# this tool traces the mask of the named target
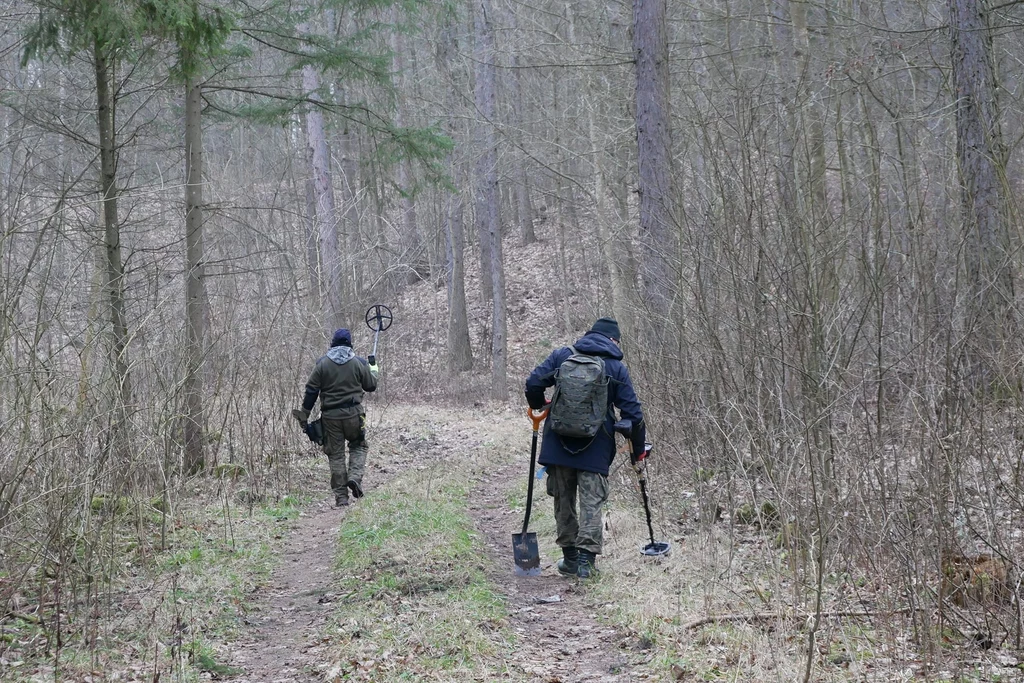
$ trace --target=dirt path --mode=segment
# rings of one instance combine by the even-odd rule
[[[335,598],[333,567],[340,524],[350,508],[335,508],[332,503],[333,496],[326,491],[323,499],[305,510],[293,524],[280,547],[280,562],[266,585],[253,595],[254,603],[245,622],[247,630],[243,637],[231,644],[229,667],[243,672],[231,677],[232,683],[310,683],[324,681],[323,671],[328,667],[330,642],[326,634],[333,614]],[[389,463],[368,462],[364,483],[369,494],[392,477],[416,463],[410,453],[392,457]],[[328,471],[325,457],[322,463],[325,478]]]
[[[515,680],[553,683],[636,681],[634,663],[643,658],[636,650],[636,639],[597,621],[583,589],[576,581],[560,577],[552,564],[545,560],[541,577],[515,577],[511,549],[511,535],[521,524],[520,513],[509,510],[508,493],[518,485],[524,473],[522,461],[485,470],[475,483],[469,511],[490,555],[490,579],[508,597],[509,623],[519,637],[519,646],[506,662]],[[331,644],[324,634],[335,611],[332,569],[339,526],[347,511],[332,508],[326,498],[298,518],[282,543],[280,564],[262,591],[254,595],[255,607],[250,610],[245,636],[231,645],[229,666],[243,672],[231,678],[237,683],[310,683],[323,680]],[[389,455],[387,467],[370,464],[367,471],[368,495],[409,466],[424,466],[454,446],[467,443],[466,427],[433,423],[439,433],[432,452],[409,450]],[[551,506],[542,488],[534,490],[534,506]],[[501,416],[489,426],[501,433]],[[483,438],[476,432],[476,444]]]
[[[326,661],[321,652],[328,644],[320,636],[332,612],[332,567],[338,527],[346,511],[331,507],[329,500],[325,499],[302,514],[285,539],[281,549],[281,563],[272,575],[269,584],[259,595],[257,608],[251,611],[245,624],[250,628],[245,638],[234,644],[230,666],[245,672],[232,680],[240,683],[305,683],[323,680],[317,663]]]
[[[477,503],[469,509],[492,557],[493,580],[509,598],[510,621],[521,640],[511,663],[528,676],[527,680],[549,683],[605,682],[632,681],[631,647],[633,638],[601,623],[594,616],[594,608],[588,604],[584,589],[577,581],[560,576],[552,563],[542,557],[542,575],[538,577],[515,577],[510,535],[520,530],[522,519],[508,511],[507,493],[524,474],[522,462],[495,470],[481,479],[470,498]],[[534,506],[552,505],[542,487],[534,488]]]

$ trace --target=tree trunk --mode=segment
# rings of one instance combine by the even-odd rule
[[[342,227],[341,242],[342,253],[357,254],[362,252],[360,233],[358,197],[359,177],[359,155],[358,134],[351,128],[347,126],[337,139],[336,153],[340,155],[340,191]],[[346,289],[349,298],[346,302],[345,311],[351,311],[353,303],[361,300],[364,264],[362,259],[356,259],[346,267],[343,281],[349,283]]]
[[[448,326],[448,354],[449,366],[452,371],[462,371],[471,369],[473,362],[468,324],[468,316],[465,289],[464,238],[464,207],[462,197],[458,192],[448,194],[448,210],[446,220],[446,237],[448,244],[450,265],[449,269],[448,298],[449,307]],[[458,180],[458,171],[452,163],[454,179]]]
[[[957,155],[962,185],[961,200],[966,241],[966,266],[971,292],[968,322],[973,342],[969,347],[969,364],[976,391],[987,395],[999,369],[999,349],[1007,334],[1003,329],[1012,297],[1012,283],[1008,262],[1008,251],[1002,183],[1006,156],[997,110],[995,73],[991,51],[991,34],[983,10],[983,0],[949,0],[949,19],[951,34],[951,61],[956,113]]]
[[[527,170],[528,157],[524,149],[526,137],[523,132],[524,120],[521,81],[521,67],[519,55],[513,57],[513,70],[509,81],[510,87],[509,98],[511,105],[511,123],[510,128],[516,148],[514,176],[514,199],[521,246],[527,246],[537,241],[533,223],[533,209],[530,194],[530,188]]]
[[[780,84],[778,119],[778,152],[780,159],[776,169],[776,180],[779,190],[779,200],[783,217],[789,225],[783,228],[787,231],[798,222],[796,191],[796,152],[795,145],[797,76],[792,57],[792,27],[788,20],[788,0],[774,0],[772,6],[775,14],[767,29],[767,39],[773,44],[774,65],[777,80]]]
[[[610,311],[619,322],[632,332],[633,328],[627,321],[627,288],[623,278],[623,250],[619,244],[620,240],[613,236],[610,226],[610,209],[607,196],[604,160],[606,155],[601,134],[596,121],[597,114],[595,110],[598,106],[597,102],[592,102],[588,108],[588,119],[592,150],[594,182],[595,220],[602,255],[607,272],[610,296]]]
[[[478,120],[475,126],[475,152],[480,155],[477,162],[477,183],[474,219],[479,249],[481,298],[486,302],[491,302],[495,285],[491,260],[493,251],[491,243],[487,212],[489,203],[495,206],[498,199],[496,191],[493,198],[485,198],[480,192],[488,183],[479,173],[480,169],[487,166],[487,160],[494,145],[493,118],[487,115],[481,105],[481,97],[490,87],[492,108],[494,103],[493,92],[493,80],[488,87],[488,71],[491,78],[495,78],[494,45],[490,17],[485,14],[489,9],[490,0],[476,0],[474,15],[474,58],[476,62],[474,92]]]
[[[205,341],[205,295],[203,239],[202,138],[201,116],[202,98],[201,86],[191,76],[185,82],[185,153],[186,167],[185,190],[186,215],[185,219],[186,243],[186,322],[185,375],[183,383],[184,409],[184,469],[190,474],[202,471],[205,467],[204,444],[205,419],[203,362]]]
[[[796,109],[800,120],[801,150],[803,157],[803,173],[798,188],[798,194],[802,199],[802,217],[817,230],[820,225],[822,230],[829,224],[826,218],[827,204],[825,177],[825,149],[821,107],[813,96],[811,89],[815,84],[811,68],[812,49],[808,26],[806,0],[792,0],[789,4],[790,15],[793,28],[793,51],[796,69]]]
[[[642,249],[640,270],[644,295],[651,312],[658,320],[653,321],[652,331],[656,340],[657,331],[668,317],[675,290],[675,280],[672,269],[678,254],[673,205],[669,83],[666,0],[634,0],[633,36],[636,76],[636,120],[639,166],[639,208],[640,234]]]
[[[322,270],[320,263],[319,241],[316,226],[316,203],[314,183],[312,177],[307,177],[304,183],[305,213],[303,222],[306,250],[306,259],[312,293],[319,297],[323,291],[324,285],[321,279]]]
[[[478,122],[479,155],[476,170],[478,184],[476,214],[477,229],[483,243],[485,236],[488,249],[485,253],[484,265],[490,276],[492,287],[491,295],[492,305],[492,397],[502,401],[507,400],[506,335],[506,320],[502,244],[499,210],[496,139],[493,125],[496,111],[496,69],[494,61],[494,40],[491,18],[490,0],[477,0],[475,22],[477,64],[476,69],[475,104],[481,118]]]
[[[418,224],[415,195],[415,182],[411,162],[407,157],[398,162],[398,174],[397,183],[401,194],[400,201],[404,239],[402,243],[408,245],[405,251],[407,263],[409,269],[407,281],[411,285],[430,276],[430,262],[423,237]],[[392,58],[395,73],[396,85],[400,91],[407,92],[411,89],[410,80],[406,74],[406,59],[404,37],[400,32],[396,32],[393,37]],[[407,107],[406,98],[399,97],[396,102],[394,121],[396,127],[402,128],[407,125]],[[398,21],[399,9],[395,8],[395,20]]]
[[[94,61],[98,109],[97,116],[100,150],[100,183],[105,242],[106,290],[110,314],[111,334],[111,361],[116,389],[116,408],[111,440],[117,464],[124,466],[128,461],[131,432],[129,416],[132,397],[128,349],[128,335],[124,299],[124,268],[122,259],[117,201],[119,192],[116,183],[115,103],[111,87],[112,68],[105,50],[98,39],[94,39]]]
[[[457,192],[448,192],[447,196],[448,204],[445,218],[448,265],[448,365],[452,372],[468,370],[472,368],[473,361],[468,323],[468,314],[465,287],[465,256],[464,205],[463,196]],[[446,82],[445,100],[447,111],[456,111],[456,86],[450,63],[451,55],[456,49],[454,27],[450,24],[445,26],[440,46],[437,53],[438,68]],[[453,151],[448,154],[448,163],[455,187],[464,187],[466,179],[462,164]],[[458,137],[454,119],[449,125],[449,134],[454,140]]]
[[[320,280],[323,286],[321,303],[324,329],[328,336],[344,323],[344,308],[345,304],[343,272],[338,241],[334,192],[330,169],[330,154],[326,137],[323,114],[315,104],[310,104],[306,116],[307,144],[312,177],[316,225],[318,230],[320,255]],[[302,68],[303,89],[307,97],[315,102],[319,100],[318,92],[320,84],[318,72],[309,64]]]

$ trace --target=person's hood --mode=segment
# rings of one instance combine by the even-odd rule
[[[602,334],[592,332],[585,335],[581,338],[573,345],[577,351],[583,353],[591,355],[597,355],[616,360],[622,360],[623,356],[622,350],[614,341]]]
[[[339,365],[343,365],[356,356],[355,355],[351,347],[342,345],[333,347],[326,354],[327,358]]]

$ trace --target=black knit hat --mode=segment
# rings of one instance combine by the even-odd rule
[[[602,317],[595,322],[589,331],[599,333],[616,341],[620,340],[620,331],[618,323],[615,319],[607,317]]]
[[[345,346],[352,347],[352,339],[350,331],[345,328],[340,328],[334,332],[331,344],[331,348],[338,346]]]

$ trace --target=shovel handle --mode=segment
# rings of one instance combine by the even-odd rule
[[[533,431],[538,432],[541,424],[548,415],[549,410],[548,406],[539,411],[536,411],[528,406],[527,411],[527,415],[533,424]]]
[[[529,473],[525,515],[522,532],[524,538],[527,533],[532,505],[532,500],[538,436],[540,424],[546,417],[548,413],[547,407],[537,413],[528,407],[527,414],[533,423],[533,428],[531,448],[531,456]]]

